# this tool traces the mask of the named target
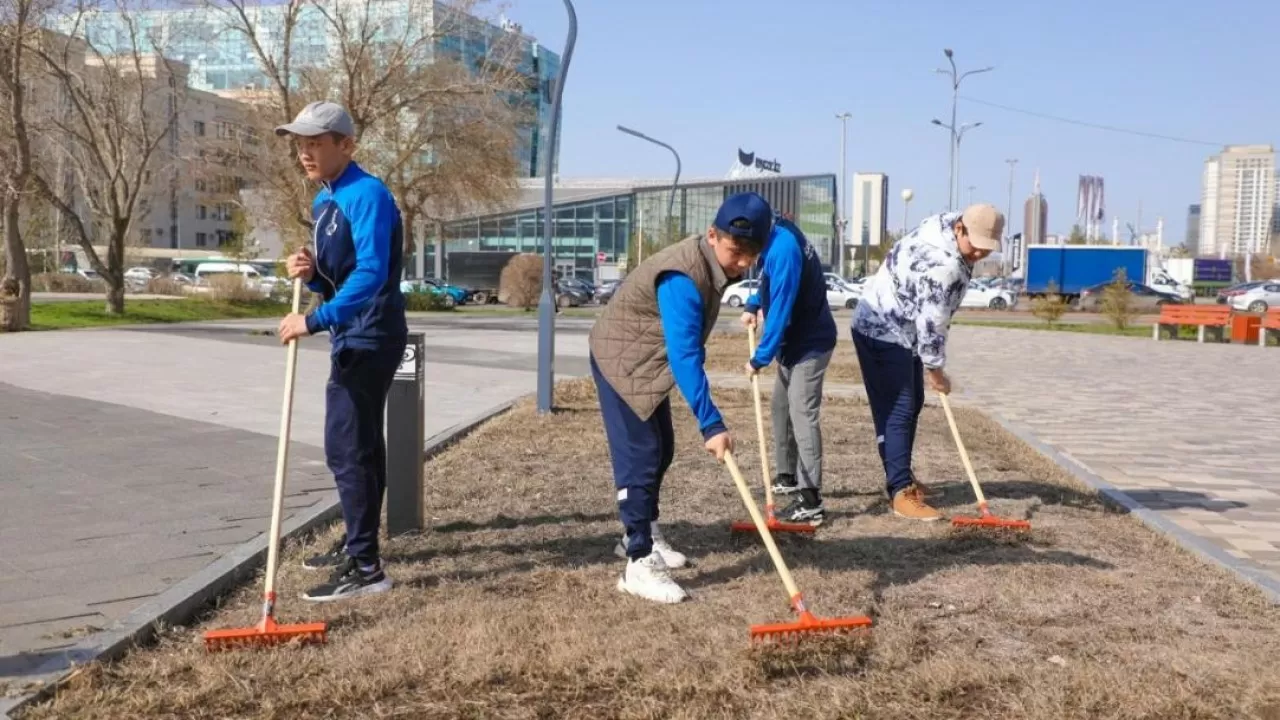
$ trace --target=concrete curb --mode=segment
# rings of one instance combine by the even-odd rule
[[[1280,581],[1266,573],[1235,557],[1138,502],[1091,470],[1083,463],[1037,438],[1029,429],[994,412],[969,405],[979,410],[1022,441],[1099,493],[1104,500],[1136,517],[1149,528],[1170,538],[1201,559],[1222,566],[1261,590],[1272,604],[1280,604]]]
[[[214,599],[248,578],[265,562],[267,540],[264,534],[237,547],[194,575],[178,583],[105,630],[91,635],[46,661],[24,680],[29,683],[41,683],[40,689],[16,697],[0,698],[0,718],[12,718],[16,712],[51,695],[76,672],[76,667],[94,661],[108,661],[118,658],[134,646],[149,641],[155,636],[158,625],[181,625],[196,615]],[[519,398],[494,406],[427,439],[424,446],[425,461],[438,454],[484,423],[508,411],[519,402]],[[282,544],[338,519],[342,513],[335,492],[329,499],[320,501],[284,523],[281,530]]]

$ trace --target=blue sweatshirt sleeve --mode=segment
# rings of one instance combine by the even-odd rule
[[[375,296],[378,290],[386,281],[389,270],[392,236],[398,211],[390,194],[384,191],[355,194],[342,210],[349,224],[356,256],[356,266],[347,277],[340,290],[312,314],[314,324],[321,327],[331,327],[345,324],[358,314]]]
[[[799,290],[803,266],[803,256],[798,242],[788,231],[775,229],[773,244],[765,258],[764,272],[769,276],[769,308],[764,321],[764,333],[750,362],[757,370],[766,367],[772,362],[780,348],[784,333],[790,324],[792,312]]]
[[[692,279],[679,272],[666,272],[659,277],[657,287],[658,307],[671,370],[677,385],[695,415],[704,438],[709,439],[726,430],[722,416],[712,400],[709,381],[704,369],[705,349],[702,338],[703,314],[702,299]]]

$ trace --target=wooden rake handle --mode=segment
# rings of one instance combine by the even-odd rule
[[[765,492],[766,508],[770,509],[774,506],[773,492],[769,472],[768,455],[758,372],[751,377],[760,459],[761,471]],[[750,326],[747,329],[749,349],[749,358],[754,356],[756,343],[755,338],[755,328]]]
[[[962,462],[975,493],[980,506],[985,507],[986,500],[977,478],[966,449],[959,433],[957,424],[946,393],[938,393],[952,434],[960,455]]]
[[[288,448],[291,431],[291,423],[297,360],[297,338],[289,341],[287,348],[285,380],[279,434],[273,496],[273,506],[271,519],[265,583],[266,606],[263,615],[271,615],[275,591],[274,586],[278,563],[280,530],[282,520],[284,491],[288,464]],[[297,314],[301,309],[302,280],[296,277],[293,283],[291,312]]]
[[[747,509],[757,529],[761,536],[788,594],[790,602],[795,605],[799,602],[800,594],[792,576],[779,551],[764,519],[741,473],[731,452],[726,452],[724,456],[724,462],[728,469]]]

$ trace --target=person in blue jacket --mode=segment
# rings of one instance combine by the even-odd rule
[[[754,192],[727,197],[705,234],[694,234],[648,257],[626,277],[591,330],[589,341],[591,370],[596,385],[611,462],[623,535],[614,552],[628,560],[617,589],[657,603],[678,603],[688,596],[668,572],[686,565],[687,557],[673,548],[658,529],[660,489],[675,454],[671,396],[678,388],[694,415],[706,450],[720,461],[734,445],[722,415],[714,403],[704,366],[706,340],[715,326],[725,288],[752,266],[768,237],[774,216],[766,200]]]
[[[326,389],[325,448],[327,463],[335,478],[346,526],[346,539],[331,551],[308,559],[303,564],[310,569],[332,569],[331,579],[304,594],[302,598],[322,603],[387,591],[392,587],[380,560],[378,538],[386,475],[384,408],[393,377],[402,359],[407,340],[405,301],[400,289],[403,245],[401,216],[391,193],[380,180],[365,172],[351,159],[355,150],[355,126],[346,109],[329,101],[308,104],[293,122],[276,128],[276,134],[294,138],[299,160],[307,178],[322,185],[312,204],[313,247],[304,247],[287,259],[288,276],[302,279],[312,291],[322,296],[324,302],[309,315],[288,314],[279,325],[281,343],[327,331],[331,337],[331,370]]]
[[[821,525],[826,518],[821,496],[823,464],[823,452],[820,419],[825,373],[837,342],[837,330],[826,296],[826,280],[818,253],[794,222],[778,217],[758,264],[759,282],[756,292],[747,300],[741,320],[746,327],[764,326],[760,341],[745,370],[752,376],[776,360],[778,364],[771,405],[775,468],[774,493],[780,495],[800,494],[777,518],[785,522]]]

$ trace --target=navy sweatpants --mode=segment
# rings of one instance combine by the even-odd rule
[[[598,394],[612,465],[620,518],[628,534],[627,557],[633,559],[645,557],[652,551],[651,523],[659,519],[659,493],[663,478],[674,458],[674,433],[669,399],[664,400],[648,420],[641,420],[601,374],[595,360],[591,356],[590,363]]]
[[[875,339],[854,331],[853,340],[874,422],[878,449],[884,466],[890,498],[912,483],[913,477],[911,466],[913,449],[919,416],[924,404],[924,389],[923,366],[918,356],[909,349],[895,344]]]
[[[384,427],[385,404],[393,378],[404,352],[404,341],[374,350],[344,348],[331,357],[331,373],[326,389],[325,444],[327,464],[335,479],[345,522],[347,554],[365,566],[377,564],[379,560],[378,537],[383,498],[386,486],[386,453]]]

